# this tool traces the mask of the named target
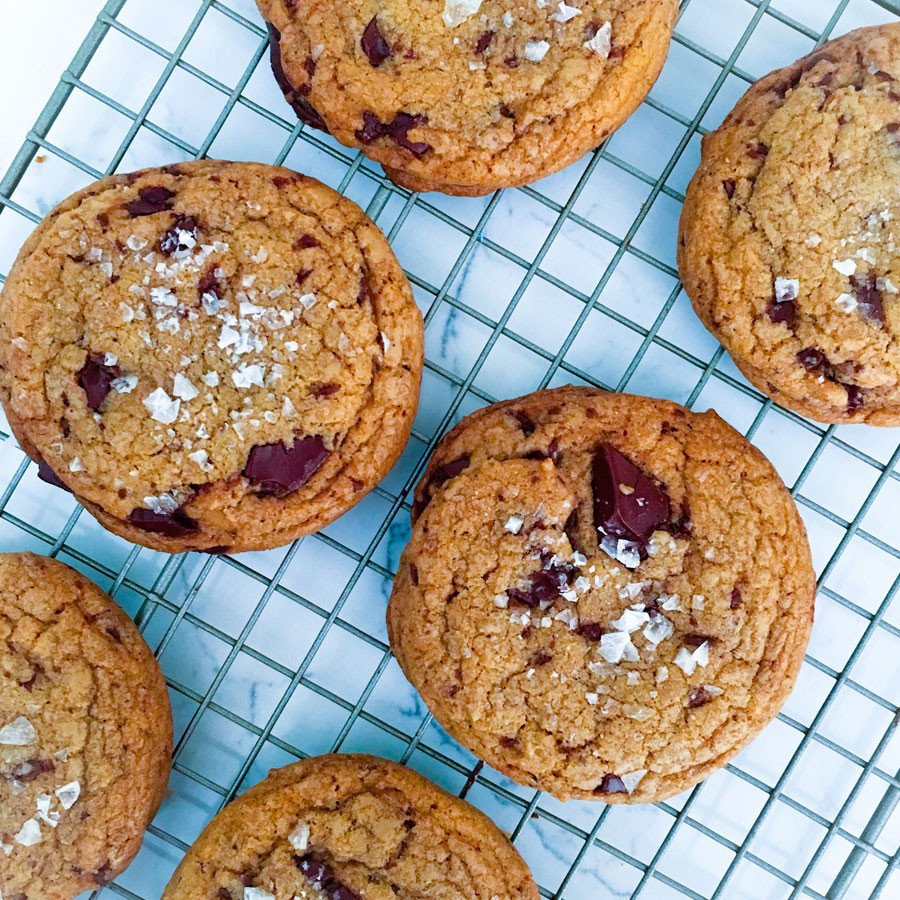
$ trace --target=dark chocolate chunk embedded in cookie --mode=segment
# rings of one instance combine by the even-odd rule
[[[130,540],[164,551],[268,549],[319,529],[359,501],[388,471],[405,445],[416,409],[423,351],[422,323],[408,284],[384,237],[358,207],[316,181],[285,169],[252,164],[203,161],[104,179],[69,199],[50,214],[26,244],[0,295],[0,394],[14,432],[40,465],[45,480],[67,488],[107,527]]]
[[[779,711],[798,673],[811,627],[815,580],[804,528],[792,498],[768,460],[714,413],[694,414],[672,403],[581,388],[561,388],[484,408],[461,422],[439,444],[416,490],[413,533],[399,565],[387,617],[391,647],[401,666],[444,729],[490,765],[528,787],[545,789],[558,797],[620,802],[658,801],[690,787],[730,759]]]

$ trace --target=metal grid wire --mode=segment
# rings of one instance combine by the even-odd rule
[[[900,498],[900,449],[858,440],[850,429],[824,428],[772,406],[729,367],[720,347],[704,358],[664,329],[681,292],[672,262],[640,248],[636,239],[661,198],[677,206],[684,198],[670,177],[689,154],[721,89],[731,82],[742,90],[755,79],[736,64],[756,32],[774,24],[808,44],[826,41],[852,0],[820,0],[829,10],[815,28],[781,10],[797,10],[797,0],[732,0],[751,15],[726,59],[679,31],[675,45],[712,67],[715,78],[692,117],[651,96],[646,105],[683,131],[658,174],[652,176],[605,146],[590,156],[557,200],[538,186],[513,192],[540,206],[553,223],[533,254],[525,256],[507,247],[490,224],[505,195],[463,206],[399,190],[363,158],[292,120],[286,106],[267,107],[244,94],[253,74],[267,65],[265,32],[247,4],[201,0],[172,51],[119,20],[127,0],[109,0],[0,184],[3,218],[13,235],[40,221],[40,213],[17,199],[17,189],[44,154],[69,164],[83,183],[119,169],[140,132],[149,132],[184,158],[208,155],[234,110],[250,111],[276,130],[280,148],[266,161],[292,164],[289,154],[314,153],[340,168],[339,191],[365,183],[368,213],[396,240],[410,216],[423,211],[458,241],[454,262],[440,284],[409,271],[431,335],[447,315],[461,315],[481,329],[483,345],[461,374],[429,354],[424,391],[440,389],[434,421],[418,422],[401,471],[374,492],[362,539],[338,528],[314,537],[348,572],[341,590],[327,603],[309,595],[286,574],[302,561],[304,540],[280,554],[234,558],[163,557],[81,530],[90,518],[74,506],[50,525],[15,499],[33,486],[33,466],[22,456],[3,455],[13,462],[0,498],[1,539],[65,558],[95,577],[133,614],[166,668],[178,725],[173,781],[178,795],[200,790],[213,799],[201,810],[204,821],[274,762],[281,762],[310,753],[297,734],[279,735],[278,720],[298,694],[339,711],[325,749],[348,749],[355,729],[377,730],[402,762],[413,762],[489,810],[504,808],[513,839],[521,845],[529,824],[539,820],[573,850],[546,868],[527,853],[544,897],[606,897],[602,882],[585,882],[578,872],[595,854],[626,875],[618,896],[664,897],[809,896],[822,898],[900,896],[897,846],[878,843],[900,800],[900,772],[884,763],[899,723],[896,691],[875,689],[855,675],[862,661],[886,664],[900,634],[888,611],[900,588],[900,535],[863,527],[879,497]],[[412,730],[373,712],[368,702],[393,663],[383,635],[350,612],[355,593],[365,593],[372,577],[384,588],[393,576],[384,543],[403,535],[409,495],[440,435],[466,412],[497,399],[477,381],[493,349],[503,342],[541,368],[533,388],[575,381],[619,391],[629,384],[648,354],[662,350],[693,373],[686,405],[696,404],[710,384],[751,405],[743,432],[758,439],[774,416],[804,450],[791,489],[805,516],[818,522],[833,536],[818,564],[821,599],[845,615],[856,644],[834,665],[809,654],[803,668],[822,685],[808,718],[782,712],[777,722],[793,741],[776,778],[764,780],[738,760],[725,768],[729,776],[762,795],[745,827],[729,830],[708,824],[709,783],[654,809],[663,835],[643,855],[616,845],[615,830],[634,812],[597,805],[565,806],[511,784],[444,742],[429,740],[435,726],[424,709]],[[101,46],[114,35],[140,46],[161,61],[162,70],[139,109],[128,108],[82,78]],[[84,94],[128,122],[121,142],[102,172],[48,137],[69,102]],[[154,123],[150,113],[168,83],[186,73],[220,95],[223,109],[197,145]],[[231,87],[185,59],[185,51],[209,14],[221,14],[256,41],[245,72]],[[623,235],[616,235],[576,210],[577,201],[600,165],[610,166],[641,188],[643,200]],[[547,348],[517,333],[511,321],[530,285],[540,281],[576,302],[578,314],[559,346]],[[561,230],[574,224],[615,249],[592,291],[578,289],[543,266]],[[671,291],[650,325],[640,324],[604,300],[620,263],[630,257],[666,277]],[[567,358],[583,327],[598,313],[605,324],[626,330],[635,349],[617,379],[600,379]],[[490,315],[453,291],[477,248],[485,249],[510,266],[518,285],[505,307]],[[311,667],[336,633],[352,638],[376,660],[353,700],[310,678]],[[852,775],[842,801],[824,813],[793,790],[806,753],[826,749],[850,766]],[[257,649],[249,638],[276,602],[304,613],[312,636],[289,664]],[[852,512],[844,516],[808,486],[821,460],[836,452],[850,466],[865,471],[867,489]],[[269,712],[257,720],[220,698],[232,670],[248,664],[263,668],[279,685]],[[203,769],[202,754],[188,751],[211,713],[240,736],[237,764],[226,779]],[[759,837],[785,808],[816,831],[799,867],[784,864]],[[185,652],[178,636],[187,628],[223,648],[205,684],[173,676],[165,655]],[[837,573],[865,552],[878,551],[890,572],[881,598],[873,602],[852,600]],[[668,858],[699,842],[723,854],[726,862],[704,887],[669,873]],[[823,726],[846,697],[875,709],[877,724],[865,744]],[[214,577],[252,597],[237,627],[224,623],[198,599]],[[177,823],[161,814],[151,828],[144,852],[169,871],[187,847]],[[95,894],[150,899],[159,888],[128,874]],[[900,13],[893,0],[862,0],[872,11]],[[854,823],[855,804],[875,791],[864,821]],[[681,0],[682,17],[705,0]],[[116,551],[96,552],[100,542]]]

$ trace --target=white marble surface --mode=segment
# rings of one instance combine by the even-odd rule
[[[428,196],[411,207],[394,193],[377,217],[416,284],[417,299],[427,316],[428,369],[415,439],[383,487],[323,533],[288,549],[224,560],[196,556],[175,560],[131,547],[106,533],[68,497],[39,482],[29,465],[0,518],[0,549],[50,550],[50,544],[19,529],[12,517],[28,522],[54,542],[70,526],[60,554],[107,587],[121,571],[127,578],[114,595],[133,616],[142,608],[137,586],[165,599],[143,607],[144,630],[171,683],[180,747],[168,797],[139,858],[118,884],[144,900],[157,899],[181,853],[162,834],[190,844],[237,780],[246,786],[291,757],[284,744],[311,755],[337,747],[401,758],[428,711],[385,651],[384,611],[393,570],[408,534],[407,514],[392,511],[434,435],[489,398],[501,398],[586,377],[606,386],[687,401],[718,346],[696,321],[672,271],[678,199],[663,193],[655,199],[624,255],[617,252],[653,187],[621,167],[622,159],[654,180],[666,167],[686,126],[646,104],[611,141],[573,207],[576,215],[604,231],[600,236],[572,219],[544,246],[588,161],[535,186],[549,205],[522,191],[503,194],[455,277],[449,275],[468,238],[483,214],[491,201]],[[709,898],[814,719],[868,624],[862,613],[875,613],[900,574],[900,564],[875,541],[899,547],[900,479],[889,480],[859,525],[877,541],[856,534],[835,564],[831,558],[898,444],[898,431],[841,427],[807,474],[799,493],[823,586],[808,663],[781,719],[704,787],[661,808],[614,808],[602,819],[597,838],[568,882],[565,898],[630,897],[688,801],[691,806],[641,896],[652,900],[682,896],[673,883]],[[900,704],[900,606],[895,602],[852,670],[819,727],[784,784],[784,790],[749,844],[752,857],[799,879],[825,836],[819,817],[831,822],[839,813],[893,717],[868,691]],[[725,356],[694,401],[695,409],[713,407],[762,447],[793,486],[821,441],[822,433],[770,407],[761,417],[762,398],[731,386],[745,383]],[[177,68],[150,109],[148,120],[189,146],[175,146],[144,126],[121,156],[120,171],[188,157],[204,140],[226,103],[226,95]],[[557,892],[603,809],[588,803],[561,804],[544,796],[516,840],[548,897]],[[238,103],[211,144],[208,155],[271,161],[281,154],[293,124],[263,60],[243,94],[280,118],[275,122]],[[130,123],[126,117],[76,90],[48,137],[99,173],[109,169]],[[140,109],[161,75],[166,59],[112,32],[85,73],[84,81],[131,111]],[[258,34],[214,9],[206,13],[183,58],[232,89],[261,45]],[[54,23],[42,46],[60,71],[99,4],[93,0],[55,0],[4,10],[5,43],[20,50],[32,16]],[[690,0],[678,33],[726,59],[758,8],[744,0]],[[679,42],[652,97],[689,121],[700,109],[720,69]],[[20,77],[36,65],[25,51],[0,60],[0,73],[20,86],[0,95],[7,126],[0,133],[0,159],[10,158],[53,84]],[[807,882],[824,894],[888,788],[876,773],[867,777]],[[119,20],[171,53],[202,5],[195,0],[128,0]],[[754,78],[810,49],[810,39],[766,14],[738,58],[738,66]],[[51,153],[27,170],[13,199],[38,216],[90,176]],[[474,760],[432,722],[409,763],[457,792]],[[487,769],[468,797],[512,832],[533,794]],[[286,163],[340,187],[354,157],[319,135],[291,145]],[[747,857],[720,896],[733,900],[791,897],[791,887]],[[834,0],[774,0],[772,8],[821,29],[835,10]],[[0,272],[6,272],[31,223],[8,211],[0,215]],[[891,17],[869,0],[850,0],[833,33]],[[701,121],[715,127],[747,84],[730,74]],[[695,135],[665,182],[676,194],[683,190],[699,156]],[[16,478],[24,456],[11,440],[0,442],[0,493]],[[882,873],[882,863],[870,857],[845,896],[864,900]],[[377,191],[366,162],[346,184],[347,195],[366,206]],[[894,813],[875,847],[892,856],[900,844],[900,815]],[[893,775],[900,766],[900,737],[893,736],[877,765]],[[657,339],[630,372],[644,335],[662,317]],[[252,0],[224,0],[227,7],[257,24]],[[605,287],[575,336],[570,334],[602,278]],[[291,554],[276,591],[267,596],[267,583]],[[475,365],[478,372],[461,400],[454,379],[466,380]],[[537,277],[526,279],[529,262],[546,250]],[[561,367],[550,372],[553,356],[570,342]],[[503,334],[494,326],[516,300]],[[347,728],[352,709],[365,696],[362,714]],[[883,896],[900,896],[897,875]],[[338,622],[327,629],[326,618],[339,606]]]

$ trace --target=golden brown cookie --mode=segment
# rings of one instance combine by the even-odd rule
[[[861,29],[829,43],[792,65],[768,75],[750,89],[718,130],[704,137],[701,166],[688,190],[681,221],[678,268],[699,317],[724,345],[746,377],[779,404],[822,422],[900,425],[900,63],[900,23]]]
[[[507,839],[486,816],[409,769],[392,762],[365,755],[328,755],[309,759],[278,770],[223,810],[198,838],[163,894],[163,900],[492,900],[539,900],[537,889],[523,860]]]
[[[358,502],[388,471],[405,447],[417,405],[423,355],[423,324],[408,283],[384,236],[357,206],[320,183],[285,169],[255,164],[202,161],[107,178],[66,200],[44,220],[20,253],[0,297],[0,393],[13,430],[26,452],[41,463],[44,477],[68,488],[110,531],[157,550],[238,551],[275,547],[323,527]]]
[[[734,756],[780,710],[798,674],[812,624],[815,581],[804,527],[789,492],[764,456],[714,413],[696,414],[666,401],[567,387],[497,404],[467,417],[439,445],[417,490],[413,534],[401,560],[387,614],[391,646],[401,666],[439,721],[456,739],[509,777],[557,796],[620,802],[656,802],[696,784]]]
[[[325,0],[256,0],[270,28],[273,70],[286,97],[302,120],[382,164],[391,179],[409,189],[478,197],[502,187],[531,183],[574,162],[616,130],[640,104],[659,75],[667,54],[678,6],[676,0],[546,0],[511,3],[498,0],[355,0],[338,4]]]
[[[153,656],[134,624],[110,598],[88,579],[62,563],[28,553],[0,555],[0,871],[0,895],[6,900],[71,900],[82,891],[100,888],[123,871],[138,851],[145,830],[161,802],[167,783],[172,747],[172,720],[165,682]]]

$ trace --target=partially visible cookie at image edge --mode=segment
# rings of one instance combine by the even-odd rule
[[[631,115],[655,83],[667,55],[678,6],[676,0],[589,0],[579,3],[506,3],[499,0],[366,0],[337,4],[320,0],[256,0],[270,30],[273,68],[283,92],[300,119],[382,164],[393,181],[412,190],[476,196],[504,187],[530,183],[569,165],[600,144]]]
[[[538,891],[525,863],[510,842],[484,814],[404,766],[368,755],[337,754],[310,758],[274,771],[218,814],[192,846],[163,894],[163,900],[393,900],[398,897],[455,898],[462,900],[538,900]]]
[[[792,65],[768,75],[750,88],[720,128],[704,137],[701,165],[687,192],[681,223],[677,261],[685,287],[701,320],[723,344],[746,377],[778,404],[822,422],[900,426],[900,158],[900,23],[860,29],[828,43]]]
[[[561,798],[597,799],[612,803],[660,801],[692,786],[725,764],[773,718],[788,696],[799,671],[812,624],[815,580],[804,526],[789,492],[764,456],[713,412],[697,414],[669,402],[569,386],[498,404],[473,413],[442,439],[416,491],[413,534],[400,562],[387,617],[390,644],[402,668],[445,730],[509,778]]]
[[[106,594],[85,577],[62,563],[28,553],[0,553],[0,858],[0,892],[5,900],[70,900],[80,893],[104,886],[124,870],[139,849],[144,831],[161,803],[167,783],[172,749],[172,720],[166,686],[155,658],[131,620]]]
[[[280,167],[204,160],[106,178],[71,197],[52,212],[24,245],[0,296],[0,393],[13,431],[26,452],[41,464],[42,476],[70,490],[110,531],[157,550],[239,551],[274,547],[319,529],[355,504],[386,475],[406,444],[417,406],[423,358],[423,324],[405,277],[384,236],[356,205],[315,180]]]

